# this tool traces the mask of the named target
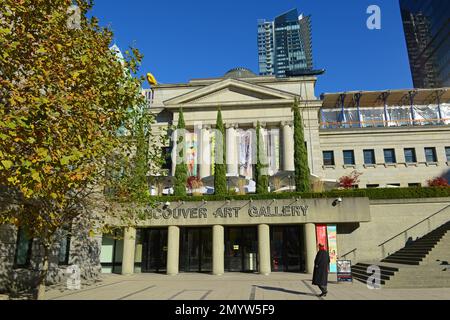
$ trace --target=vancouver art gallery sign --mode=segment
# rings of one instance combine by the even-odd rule
[[[266,200],[212,201],[182,202],[162,203],[156,206],[142,207],[136,210],[138,214],[144,216],[145,220],[140,222],[138,227],[186,226],[217,225],[234,225],[283,224],[324,223],[370,222],[370,207],[368,198],[346,198],[338,205],[333,206],[334,199],[288,199]],[[120,210],[130,209],[124,206]]]

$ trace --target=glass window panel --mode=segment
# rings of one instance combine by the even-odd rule
[[[406,126],[411,125],[411,110],[409,106],[389,106],[388,109],[389,122],[389,126]]]
[[[30,261],[31,250],[32,242],[28,237],[24,229],[20,228],[17,233],[17,241],[15,257],[15,265],[18,267],[24,267],[29,265]]]
[[[322,109],[322,120],[324,123],[323,127],[326,128],[331,129],[340,127],[339,126],[339,119],[341,114],[341,110],[339,109]]]
[[[347,151],[343,151],[344,159],[344,164],[347,165],[353,165],[355,164],[354,151],[352,150],[345,150]]]
[[[405,149],[404,150],[405,158],[405,162],[408,163],[415,163],[417,162],[415,150],[414,148],[407,148]]]
[[[389,163],[388,164],[392,163],[396,163],[395,150],[393,149],[385,149],[384,151],[385,163]]]
[[[431,105],[416,105],[413,107],[414,111],[414,118],[416,122],[422,125],[428,125],[439,124],[439,118],[438,105],[434,105],[430,104]]]
[[[443,103],[440,105],[442,118],[445,124],[450,124],[450,104],[448,103]]]
[[[450,147],[446,147],[445,149],[446,153],[446,156],[447,162],[450,162]]]
[[[344,122],[348,125],[345,127],[359,127],[359,119],[357,109],[344,109],[344,116],[342,122]]]
[[[429,162],[437,162],[436,149],[434,148],[425,148],[425,153],[426,161]]]
[[[58,260],[59,264],[66,265],[68,265],[69,261],[70,245],[70,237],[65,232],[61,238],[59,247]]]
[[[376,163],[375,156],[375,151],[373,150],[364,150],[364,163],[367,164],[374,164]]]
[[[335,165],[334,154],[334,152],[332,151],[324,151],[323,154],[323,159],[324,165]]]
[[[365,127],[383,127],[384,125],[384,108],[361,108],[361,116],[362,126]]]

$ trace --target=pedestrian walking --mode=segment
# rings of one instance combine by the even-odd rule
[[[327,295],[328,291],[327,287],[328,283],[328,278],[330,259],[329,253],[325,250],[325,246],[323,244],[319,244],[319,252],[318,252],[314,262],[313,285],[317,285],[322,292],[318,297],[324,297]]]

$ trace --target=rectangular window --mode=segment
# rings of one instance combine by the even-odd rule
[[[404,149],[405,161],[407,163],[415,163],[417,162],[416,153],[414,148],[406,148]]]
[[[59,244],[58,261],[59,265],[69,265],[70,251],[70,241],[71,239],[69,231],[65,230],[64,229],[61,233]]]
[[[355,165],[355,161],[354,152],[353,150],[346,150],[344,151],[343,152],[344,160],[344,164],[347,165]]]
[[[366,188],[370,189],[373,188],[377,188],[381,185],[377,184],[367,184]]]
[[[446,156],[447,162],[450,162],[450,147],[446,147],[445,149],[446,153]]]
[[[395,150],[393,149],[384,149],[384,153],[385,163],[390,164],[395,164],[396,162]]]
[[[30,264],[32,245],[32,239],[29,239],[29,238],[23,228],[19,228],[17,232],[17,238],[15,256],[15,260],[14,262],[15,268],[25,268],[29,266]]]
[[[373,150],[365,150],[363,151],[364,155],[364,163],[367,165],[371,165],[376,164],[375,153],[375,151]]]
[[[416,187],[421,187],[422,186],[421,183],[409,183],[408,186],[409,187],[411,188]]]
[[[429,147],[431,148],[425,148],[425,152],[426,162],[430,163],[433,162],[437,162],[437,160],[436,149],[433,147]]]
[[[335,165],[334,152],[332,151],[324,151],[323,154],[323,162],[325,166],[331,166]]]

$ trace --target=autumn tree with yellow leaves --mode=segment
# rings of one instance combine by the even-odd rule
[[[113,37],[111,30],[100,27],[97,18],[88,18],[87,14],[93,5],[90,0],[0,0],[0,203],[0,224],[13,224],[26,230],[30,238],[37,238],[44,251],[35,298],[42,298],[45,287],[50,249],[55,242],[57,232],[88,211],[90,197],[101,190],[105,182],[104,164],[111,154],[126,153],[127,144],[119,131],[131,129],[133,112],[129,109],[144,104],[141,88],[142,79],[135,76],[142,57],[138,50],[131,48],[121,60],[110,48]]]

